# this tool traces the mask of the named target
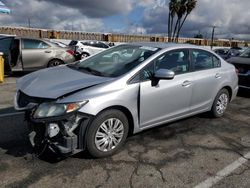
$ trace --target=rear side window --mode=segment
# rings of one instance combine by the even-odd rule
[[[39,40],[27,39],[23,39],[23,49],[45,49],[49,47],[49,45],[44,42]]]
[[[72,46],[77,45],[78,42],[73,40],[69,43],[69,46]]]
[[[103,43],[99,42],[98,41],[95,45],[95,47],[102,48],[110,48],[108,46]]]
[[[216,56],[209,52],[202,50],[192,50],[191,53],[193,67],[194,71],[205,70],[220,67],[221,65],[220,59],[216,57]]]
[[[92,46],[94,45],[89,42],[81,42],[83,45],[88,46]]]

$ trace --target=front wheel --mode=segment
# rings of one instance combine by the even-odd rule
[[[221,90],[220,90],[215,99],[211,110],[212,115],[217,118],[223,116],[226,110],[230,99],[228,90],[227,89],[223,89]]]
[[[90,154],[94,157],[100,158],[109,156],[113,154],[118,150],[119,150],[124,143],[126,139],[128,134],[128,130],[129,126],[127,118],[121,111],[117,110],[107,110],[98,115],[93,121],[90,126],[87,132],[86,139],[87,144],[87,148]]]

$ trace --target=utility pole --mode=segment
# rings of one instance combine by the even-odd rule
[[[215,28],[217,28],[217,26],[212,26],[212,32],[211,45],[211,49],[212,51],[214,40],[214,36]]]
[[[30,18],[28,18],[28,26],[30,29],[31,25]]]

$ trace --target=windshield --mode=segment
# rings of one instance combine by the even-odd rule
[[[119,45],[121,46],[114,47],[104,51],[89,58],[84,60],[80,61],[73,65],[69,65],[69,67],[75,68],[79,70],[85,71],[99,76],[113,77],[117,77],[126,73],[134,68],[161,49],[157,48],[149,47],[145,46],[125,45]]]
[[[249,48],[244,51],[243,52],[240,56],[240,57],[249,58],[250,58],[250,48]]]

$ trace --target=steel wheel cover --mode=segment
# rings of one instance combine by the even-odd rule
[[[227,107],[228,103],[228,96],[224,93],[222,93],[219,97],[216,104],[216,112],[220,115],[224,113]]]
[[[113,150],[118,146],[122,139],[124,135],[124,126],[122,122],[119,119],[115,118],[112,118],[105,120],[99,127],[95,135],[95,145],[99,151],[106,152]]]

